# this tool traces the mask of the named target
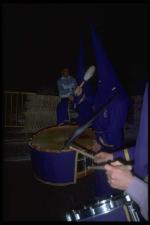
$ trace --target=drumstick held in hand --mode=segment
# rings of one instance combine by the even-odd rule
[[[88,169],[101,170],[105,170],[104,167],[104,165],[100,166],[89,166]],[[113,167],[118,167],[122,169],[131,170],[132,169],[130,165],[118,165]],[[105,165],[108,164],[107,162]]]
[[[83,155],[84,155],[89,158],[94,159],[95,159],[95,156],[84,151],[79,149],[78,147],[78,149],[72,146],[70,146],[69,149],[72,150],[76,151],[82,154]],[[112,162],[116,162],[114,161],[107,161],[109,162],[101,163],[101,166],[99,163],[99,166],[89,166],[88,169],[104,170],[105,170],[104,167],[106,164],[110,164]],[[125,165],[120,163],[119,165],[119,163],[116,165],[112,165],[112,166],[116,167],[120,167],[122,169],[126,169],[130,170],[132,169],[131,164],[129,164]]]

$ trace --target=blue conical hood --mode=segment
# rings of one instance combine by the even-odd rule
[[[100,38],[96,33],[95,29],[93,25],[90,25],[91,31],[92,44],[93,52],[95,57],[96,65],[96,73],[98,78],[98,82],[97,93],[95,100],[96,102],[99,106],[104,104],[110,96],[111,96],[117,91],[119,91],[121,95],[122,95],[127,98],[128,98],[127,94],[118,79],[116,73],[113,68],[111,63],[108,58],[106,53],[102,45],[102,42]]]

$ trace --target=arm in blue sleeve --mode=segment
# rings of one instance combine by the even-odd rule
[[[114,159],[119,158],[121,158],[127,160],[127,161],[134,160],[135,149],[135,145],[134,147],[130,147],[128,150],[128,148],[118,151],[117,151],[113,153],[113,157]]]
[[[128,104],[125,103],[127,102],[123,102],[119,100],[120,101],[116,101],[107,109],[108,113],[107,123],[103,122],[103,128],[100,136],[105,144],[116,145],[116,143],[117,141],[119,145],[120,137],[122,140],[123,136],[122,131],[123,131],[125,123],[127,118],[128,110]],[[103,121],[107,120],[105,119],[103,119]]]

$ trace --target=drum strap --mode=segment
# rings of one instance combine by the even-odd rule
[[[130,158],[127,147],[125,150],[124,148],[124,150],[125,159],[128,161],[130,161]]]

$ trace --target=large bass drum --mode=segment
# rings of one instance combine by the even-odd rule
[[[69,148],[62,149],[65,141],[67,140],[78,127],[77,125],[66,125],[64,126],[55,126],[42,129],[33,135],[31,142],[29,144],[31,151],[31,159],[34,176],[38,180],[47,184],[56,185],[67,185],[76,183],[77,179],[85,176],[91,173],[93,171],[88,170],[88,166],[93,164],[92,160],[86,157],[80,153],[67,149]],[[84,147],[90,146],[92,145],[92,141],[94,137],[92,129],[88,128],[75,142]]]

